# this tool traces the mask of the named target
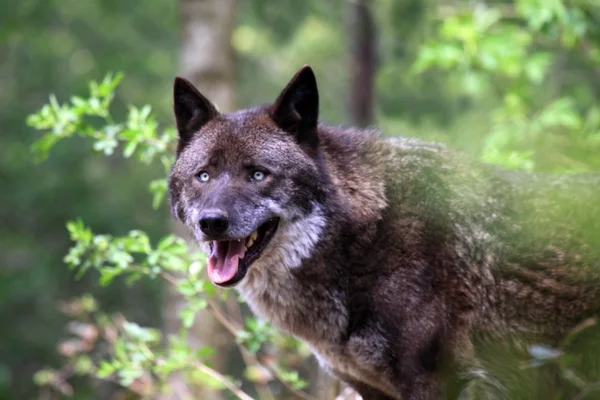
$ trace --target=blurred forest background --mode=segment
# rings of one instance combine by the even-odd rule
[[[175,74],[186,76],[223,111],[272,101],[298,68],[306,63],[314,67],[321,92],[321,120],[335,124],[378,125],[386,135],[413,136],[438,141],[487,161],[513,168],[551,172],[600,171],[600,4],[595,0],[329,0],[157,0],[142,3],[111,0],[0,1],[0,188],[0,399],[61,398],[73,386],[75,399],[128,398],[134,390],[123,392],[84,376],[69,379],[69,387],[57,385],[45,391],[34,383],[34,373],[46,367],[60,368],[69,352],[59,346],[71,318],[65,310],[70,299],[91,292],[105,314],[119,313],[138,324],[177,333],[180,298],[160,280],[143,279],[130,286],[121,279],[101,288],[94,272],[77,280],[62,260],[71,245],[65,222],[79,217],[96,232],[125,236],[132,228],[145,231],[152,242],[176,228],[164,204],[156,211],[148,191],[148,181],[165,178],[162,165],[131,162],[118,152],[109,157],[92,150],[89,141],[78,137],[58,144],[49,159],[36,164],[30,147],[42,135],[25,123],[27,116],[43,106],[52,92],[61,102],[86,93],[89,80],[101,80],[109,70],[124,73],[110,112],[117,122],[128,118],[128,105],[150,105],[160,127],[172,128],[172,82]],[[232,351],[235,342],[210,316],[202,314],[188,334],[188,341],[217,347],[221,359],[218,369],[244,380],[244,388],[262,398],[294,398],[293,390],[285,397],[257,363]],[[312,384],[306,389],[320,400],[334,383],[316,372],[316,363],[297,344],[287,344],[290,358],[297,352],[301,361],[285,361]],[[230,398],[217,390],[196,398]],[[261,325],[251,320],[252,337],[261,336]],[[302,388],[293,374],[286,384]],[[231,302],[221,305],[232,317]],[[36,383],[48,384],[38,373]],[[244,371],[243,363],[258,367]]]

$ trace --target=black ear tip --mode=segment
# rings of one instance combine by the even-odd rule
[[[291,80],[290,83],[295,83],[296,85],[300,85],[305,87],[309,87],[313,91],[317,91],[317,82],[316,77],[312,69],[309,65],[305,65],[297,71],[295,75]]]
[[[308,65],[305,65],[299,69],[296,75],[299,76],[301,76],[305,78],[311,78],[314,80],[316,80],[314,72],[312,68]]]
[[[186,85],[185,83],[185,79],[181,77],[177,76],[174,80],[173,85],[173,89],[174,93],[180,92],[184,89]]]
[[[176,76],[173,84],[174,89],[179,89],[190,86],[190,82],[186,79],[182,77],[178,76]]]

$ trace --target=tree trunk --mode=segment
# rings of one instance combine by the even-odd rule
[[[235,0],[180,0],[180,17],[182,29],[180,60],[181,73],[197,86],[202,93],[217,105],[222,112],[233,111],[235,107],[235,73],[234,52],[231,43],[231,38],[234,25],[234,16]]]
[[[373,123],[374,105],[374,80],[376,65],[375,53],[376,49],[375,38],[375,24],[369,6],[371,0],[354,0],[348,2],[349,8],[349,22],[348,26],[350,42],[350,74],[351,78],[350,115],[351,123],[359,127],[366,127]]]
[[[353,125],[360,127],[367,127],[373,123],[374,111],[374,84],[376,64],[375,50],[376,52],[375,25],[369,5],[370,0],[353,0],[348,2],[348,35],[350,43],[350,85],[351,89],[349,103],[350,120]],[[345,387],[340,391],[341,384],[332,380],[326,381],[321,377],[320,381],[324,382],[327,388],[324,392],[327,399],[344,400],[361,400],[360,396],[349,387]]]
[[[223,112],[232,111],[235,107],[235,76],[234,53],[231,43],[231,37],[234,24],[234,14],[235,0],[179,0],[180,19],[181,25],[179,72],[190,81]],[[218,349],[228,345],[229,337],[208,312],[201,312],[196,315],[195,323],[188,333],[189,343],[195,347],[207,345]],[[163,400],[178,399],[220,399],[219,392],[189,387],[178,375],[173,375],[169,382],[171,394],[162,397]],[[167,333],[176,334],[180,328],[179,311],[186,305],[180,295],[171,287],[166,292],[163,312],[164,328]],[[216,351],[221,356],[213,361],[213,365],[218,371],[223,366],[225,359],[222,355],[227,351]],[[183,237],[189,236],[183,227],[178,224],[172,228]]]

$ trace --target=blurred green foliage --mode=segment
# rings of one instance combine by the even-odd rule
[[[183,328],[178,335],[169,335],[166,348],[161,342],[162,336],[156,329],[143,328],[132,322],[102,314],[97,318],[83,314],[88,321],[83,335],[79,330],[59,345],[59,353],[68,359],[60,369],[44,368],[35,373],[33,380],[43,391],[54,390],[66,395],[74,394],[70,378],[74,376],[89,376],[116,383],[141,396],[169,392],[168,380],[175,371],[184,375],[186,385],[229,390],[243,400],[251,399],[238,389],[234,383],[203,361],[203,357],[214,352],[214,348],[204,347],[197,351],[188,343],[186,329],[191,328],[198,311],[208,308],[236,340],[241,351],[253,355],[268,343],[296,342],[291,338],[282,337],[268,323],[247,317],[245,326],[238,326],[222,313],[217,302],[217,290],[202,273],[206,264],[205,256],[189,248],[183,239],[171,235],[161,238],[154,248],[147,234],[139,230],[130,231],[127,235],[117,237],[105,234],[95,235],[80,219],[66,223],[73,245],[64,259],[80,279],[90,268],[98,271],[100,286],[108,286],[116,277],[124,276],[126,285],[131,285],[144,277],[152,279],[160,277],[173,286],[186,302],[178,314]],[[112,118],[110,107],[117,86],[123,75],[108,74],[101,82],[90,82],[88,98],[73,96],[68,104],[60,104],[54,96],[36,113],[27,117],[28,125],[46,133],[31,146],[38,159],[45,159],[58,142],[75,135],[92,140],[94,150],[111,157],[120,143],[125,159],[134,156],[144,164],[160,163],[164,168],[163,178],[153,181],[149,187],[154,193],[154,203],[158,206],[164,197],[168,170],[174,159],[175,132],[171,129],[160,135],[149,106],[138,108],[130,105],[126,123],[119,123]],[[274,360],[268,381],[274,376],[295,392],[309,385],[294,370],[290,370],[278,360]],[[252,369],[268,367],[257,360],[247,366],[245,377],[253,383],[266,378],[252,373]],[[279,345],[277,353],[278,359],[285,360],[285,350],[298,354],[296,346],[289,348]],[[96,126],[89,117],[99,117],[102,123]],[[86,333],[91,330],[97,332],[90,338]],[[221,296],[226,299],[228,292],[221,292]]]
[[[169,214],[153,210],[147,195],[148,181],[163,174],[160,166],[150,167],[125,162],[119,155],[109,159],[87,152],[87,145],[80,140],[68,140],[57,147],[53,158],[37,165],[32,159],[30,147],[40,135],[25,124],[26,116],[46,102],[50,92],[62,99],[83,90],[89,80],[102,78],[109,70],[124,71],[129,77],[114,100],[115,119],[126,115],[128,103],[151,102],[158,120],[170,123],[170,98],[171,76],[175,73],[177,56],[177,7],[172,1],[159,1],[140,5],[121,1],[26,0],[0,2],[0,123],[3,129],[0,138],[0,222],[0,343],[0,399],[28,399],[37,396],[37,389],[32,381],[32,374],[44,365],[60,365],[62,358],[56,353],[56,346],[67,319],[58,309],[60,301],[86,291],[94,292],[106,310],[119,310],[144,325],[160,325],[160,285],[144,282],[126,291],[122,281],[100,291],[95,277],[86,277],[76,282],[71,271],[65,270],[62,259],[70,244],[64,225],[66,220],[79,216],[100,231],[125,233],[133,226],[143,229],[153,238],[163,234]],[[93,398],[84,381],[75,398]]]
[[[153,194],[153,207],[158,208],[165,197],[167,189],[166,177],[173,162],[177,135],[174,127],[158,133],[158,125],[149,105],[140,108],[130,105],[125,123],[116,123],[111,114],[110,108],[116,89],[124,74],[107,74],[101,82],[91,81],[89,85],[89,98],[72,96],[69,104],[60,104],[54,95],[50,96],[50,101],[38,113],[30,115],[27,119],[27,124],[39,130],[50,130],[52,134],[44,135],[33,143],[32,148],[34,157],[38,162],[46,159],[51,149],[60,141],[74,135],[94,139],[93,149],[107,156],[112,156],[120,141],[126,143],[123,149],[123,157],[128,158],[134,155],[141,163],[150,165],[157,157],[163,167],[162,178],[151,181],[148,187]],[[89,121],[95,116],[95,124]]]
[[[69,246],[64,222],[80,216],[96,232],[109,232],[113,235],[93,235],[79,222],[70,223],[70,234],[77,244],[67,260],[74,265],[88,261],[91,267],[100,267],[105,282],[118,274],[131,272],[135,264],[145,276],[159,262],[149,259],[159,248],[167,223],[166,208],[155,211],[165,196],[164,174],[174,133],[171,127],[171,81],[176,72],[178,39],[177,2],[161,0],[139,4],[109,0],[22,1],[0,3],[0,119],[5,132],[0,138],[0,179],[4,194],[0,198],[0,319],[0,399],[31,398],[37,393],[31,375],[45,365],[60,366],[63,360],[54,351],[67,318],[58,311],[58,302],[88,290],[94,292],[106,312],[122,311],[127,318],[146,326],[160,326],[160,286],[157,281],[144,279],[128,289],[122,279],[101,290],[91,273],[76,282],[61,261]],[[600,5],[594,0],[497,0],[475,4],[466,1],[374,0],[371,7],[378,25],[377,123],[387,135],[401,134],[440,141],[485,160],[514,168],[552,172],[598,171],[600,167],[600,108]],[[319,80],[322,118],[331,123],[346,123],[349,65],[345,1],[250,0],[238,3],[238,18],[232,39],[237,55],[238,98],[240,107],[272,101],[300,64],[312,64]],[[74,93],[83,93],[87,81],[98,79],[110,71],[123,71],[127,76],[113,100],[113,78],[91,85],[89,98],[73,98],[65,106],[53,99],[42,112],[28,121],[33,127],[54,129],[56,134],[39,135],[23,123],[27,115],[44,104],[50,91],[58,99],[67,99]],[[249,324],[237,337],[241,344],[253,350],[271,336],[267,327]],[[77,398],[94,398],[85,380],[75,380]],[[178,289],[190,295],[209,288],[185,281]],[[56,144],[53,156],[40,164],[33,163],[29,152],[31,143],[39,160]],[[207,305],[199,302],[180,315],[189,327],[196,309]],[[535,350],[531,357],[546,360],[564,359],[555,353]],[[37,384],[45,382],[54,375],[50,371],[36,375]],[[125,162],[129,155],[143,161],[160,160],[151,164]],[[76,370],[94,372],[83,358]],[[79,135],[94,139],[95,154]],[[130,104],[150,104],[154,112],[151,119],[149,107],[126,107]],[[126,143],[122,153],[112,154],[118,143]],[[148,197],[148,181],[154,198]]]
[[[580,172],[596,170],[600,167],[600,109],[596,103],[597,88],[589,80],[576,85],[564,83],[564,75],[574,73],[564,69],[570,67],[567,56],[577,53],[581,61],[589,63],[591,70],[586,71],[591,77],[600,73],[600,49],[594,40],[598,38],[597,24],[600,14],[599,5],[527,0],[518,0],[511,9],[480,6],[466,12],[459,12],[444,19],[436,28],[436,32],[420,50],[413,70],[417,73],[435,68],[445,72],[460,83],[465,93],[475,99],[492,95],[496,102],[490,111],[492,126],[486,135],[481,151],[483,160],[515,168],[556,172]]]

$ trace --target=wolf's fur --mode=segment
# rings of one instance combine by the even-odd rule
[[[173,214],[187,225],[200,243],[213,239],[202,232],[197,223],[203,210],[217,208],[229,215],[229,228],[221,239],[244,238],[273,216],[281,219],[276,234],[236,286],[256,313],[307,342],[324,368],[352,385],[366,399],[430,399],[440,392],[440,378],[448,365],[472,365],[471,376],[486,375],[475,362],[474,341],[524,334],[552,344],[585,318],[596,313],[600,305],[600,239],[600,179],[593,175],[558,177],[509,172],[474,162],[441,146],[405,138],[382,140],[375,131],[333,127],[317,123],[318,97],[313,72],[306,67],[297,74],[273,105],[221,115],[190,83],[178,77],[175,86],[175,111],[180,138],[177,160],[171,172],[169,188]],[[248,172],[257,167],[270,172],[264,183],[247,180]],[[195,176],[202,170],[210,171],[211,182],[201,184]]]

